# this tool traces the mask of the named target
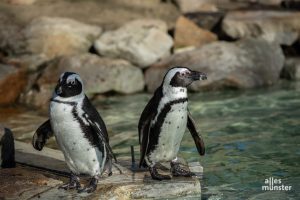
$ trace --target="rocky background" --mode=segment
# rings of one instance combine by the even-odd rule
[[[144,91],[153,92],[160,83],[166,70],[171,67],[179,65],[208,73],[208,80],[193,84],[191,91],[217,90],[230,88],[235,89],[243,89],[267,86],[275,84],[281,79],[300,80],[300,1],[292,0],[0,0],[0,106],[21,104],[41,109],[47,109],[49,99],[60,74],[65,71],[74,71],[80,74],[85,83],[86,93],[91,97],[108,93],[131,94]]]

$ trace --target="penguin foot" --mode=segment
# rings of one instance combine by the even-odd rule
[[[64,184],[58,187],[58,189],[63,189],[68,190],[73,189],[77,189],[77,190],[81,188],[80,182],[79,181],[79,177],[73,174],[72,173],[70,179],[69,183]]]
[[[179,163],[171,162],[171,171],[172,175],[176,177],[179,176],[190,177],[195,175],[195,174],[189,171],[185,170],[181,168]]]
[[[166,175],[159,174],[156,167],[149,167],[149,169],[152,179],[161,181],[162,180],[170,180],[171,178],[170,176]]]
[[[96,190],[98,181],[98,177],[96,176],[95,176],[92,178],[91,179],[88,186],[85,187],[81,189],[78,189],[78,193],[84,193],[82,192],[90,193],[94,192]]]

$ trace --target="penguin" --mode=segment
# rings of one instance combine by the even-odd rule
[[[194,121],[188,109],[188,102],[187,87],[194,81],[207,79],[206,74],[201,72],[193,71],[185,67],[174,67],[167,71],[160,86],[155,91],[153,96],[148,103],[141,114],[138,126],[140,150],[140,162],[139,167],[148,167],[152,179],[157,180],[166,180],[171,179],[171,176],[159,174],[156,167],[159,162],[170,162],[171,168],[171,172],[173,176],[182,176],[189,177],[195,174],[181,168],[177,160],[177,156],[182,138],[187,127],[193,138],[198,151],[200,155],[205,155],[205,148],[203,140],[201,136],[197,131]]]
[[[64,155],[65,160],[71,172],[69,182],[59,187],[66,190],[71,189],[77,189],[78,192],[85,192],[90,193],[96,190],[100,175],[106,170],[110,176],[112,173],[112,159],[117,161],[109,144],[109,140],[105,124],[100,115],[90,102],[88,98],[84,93],[84,85],[79,75],[72,72],[64,72],[60,77],[50,100],[49,114],[50,118],[39,127],[33,136],[32,143],[33,147],[38,150],[42,150],[47,140],[54,135],[58,144]],[[91,177],[89,184],[83,188],[81,186],[79,177],[82,173]]]

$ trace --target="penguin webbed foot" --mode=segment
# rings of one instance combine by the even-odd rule
[[[180,164],[175,162],[171,162],[171,172],[173,176],[178,177],[178,176],[189,177],[195,176],[195,174],[180,167]]]
[[[96,177],[92,177],[89,183],[86,187],[79,189],[78,188],[78,193],[84,193],[82,192],[90,193],[94,192],[96,190],[98,181],[98,176],[94,176]]]
[[[72,173],[70,179],[69,183],[64,184],[58,187],[58,189],[70,190],[71,189],[77,189],[77,190],[81,189],[81,185],[79,181],[79,177],[73,174]]]
[[[152,179],[161,181],[162,180],[170,180],[171,178],[170,176],[166,175],[159,174],[156,167],[149,167],[149,169]]]

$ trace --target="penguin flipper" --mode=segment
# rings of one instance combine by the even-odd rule
[[[94,138],[98,137],[98,142],[97,140],[96,144],[101,145],[103,141],[104,142],[106,150],[107,151],[109,156],[112,157],[117,163],[117,160],[109,144],[109,140],[107,130],[104,122],[97,110],[92,105],[87,97],[85,95],[85,97],[82,109],[83,109],[85,113],[84,115],[85,119],[89,122],[90,127],[93,129],[93,134],[96,134]]]
[[[96,142],[98,143],[103,142],[107,152],[109,153],[107,154],[115,160],[116,163],[117,161],[115,155],[114,155],[112,150],[110,146],[107,138],[105,137],[107,137],[107,133],[103,133],[104,131],[104,130],[102,131],[100,127],[97,122],[96,122],[89,120],[88,121],[90,125],[93,129],[96,134],[97,134],[98,138],[100,141]]]
[[[150,126],[151,118],[149,118],[144,124],[141,129],[140,131],[142,135],[140,143],[140,156],[141,154],[139,166],[141,169],[142,165],[144,167],[146,167],[145,161],[144,161],[147,151],[147,150],[149,146],[149,142]]]
[[[204,155],[205,153],[205,147],[204,142],[201,136],[197,131],[196,128],[195,123],[189,111],[188,114],[187,126],[193,138],[198,151],[200,155]]]
[[[53,136],[53,131],[51,127],[50,119],[49,119],[46,121],[41,125],[39,127],[34,134],[32,140],[32,144],[35,149],[41,151],[43,148],[46,142],[49,138]]]

